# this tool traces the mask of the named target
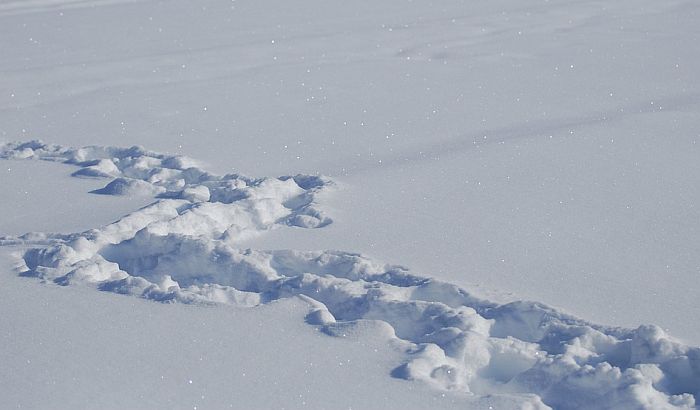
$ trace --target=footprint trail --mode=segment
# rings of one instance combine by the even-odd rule
[[[687,346],[668,337],[658,326],[646,326],[630,329],[594,325],[535,302],[519,301],[501,305],[477,298],[455,285],[410,273],[406,268],[380,263],[358,254],[339,251],[254,250],[240,248],[241,241],[283,225],[309,229],[321,228],[333,222],[316,203],[317,193],[334,188],[333,182],[325,177],[301,175],[257,179],[235,174],[219,176],[205,172],[191,159],[151,152],[139,147],[123,148],[94,146],[71,148],[31,141],[0,146],[0,158],[57,161],[76,166],[75,177],[104,178],[110,181],[94,193],[112,195],[128,194],[151,195],[156,201],[109,225],[70,235],[31,233],[18,237],[0,237],[0,246],[31,246],[23,255],[23,275],[62,285],[78,285],[165,302],[254,306],[298,295],[311,306],[306,321],[332,336],[342,336],[359,327],[384,334],[404,352],[404,363],[398,363],[391,376],[426,383],[440,389],[463,392],[475,399],[490,397],[517,402],[522,408],[696,408],[700,392],[700,348]]]

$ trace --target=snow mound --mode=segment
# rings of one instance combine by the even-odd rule
[[[405,361],[393,370],[394,377],[425,382],[437,388],[467,392],[480,397],[516,398],[523,408],[695,408],[700,392],[700,348],[686,346],[670,338],[657,326],[642,326],[634,330],[593,325],[538,303],[521,301],[500,305],[473,297],[465,290],[448,283],[412,274],[403,267],[383,264],[357,254],[339,251],[253,250],[238,247],[241,239],[284,225],[315,229],[333,222],[316,206],[315,195],[333,184],[323,177],[305,176],[253,179],[238,175],[212,176],[185,158],[153,153],[140,148],[90,147],[72,149],[33,141],[0,147],[0,157],[60,161],[80,167],[75,176],[113,178],[99,194],[151,194],[158,200],[104,227],[69,235],[32,234],[17,238],[0,238],[0,245],[35,245],[23,254],[24,274],[62,285],[82,284],[100,289],[165,302],[255,306],[288,297],[300,297],[310,305],[306,321],[332,336],[341,337],[374,333],[393,341],[405,354]]]

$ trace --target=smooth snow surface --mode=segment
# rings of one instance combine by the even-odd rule
[[[411,274],[403,267],[380,264],[358,254],[336,251],[307,252],[290,250],[264,251],[238,248],[240,241],[285,224],[303,228],[321,228],[333,221],[316,207],[315,194],[333,186],[332,181],[321,177],[305,176],[253,179],[234,174],[216,176],[203,171],[187,158],[153,153],[140,148],[89,147],[74,149],[34,141],[7,145],[0,150],[0,158],[60,161],[80,167],[73,175],[110,178],[111,182],[95,193],[156,195],[161,199],[109,225],[75,234],[34,234],[1,238],[2,245],[44,245],[24,252],[21,274],[63,285],[87,285],[100,290],[133,295],[152,300],[202,304],[229,304],[249,308],[297,296],[310,306],[305,321],[329,335],[342,337],[362,331],[393,341],[404,357],[391,373],[393,377],[421,381],[438,389],[474,394],[464,401],[475,405],[492,398],[535,408],[594,408],[607,407],[694,408],[700,385],[700,348],[690,348],[669,338],[658,326],[642,326],[634,330],[593,325],[537,303],[519,301],[501,305],[475,298],[455,285]]]

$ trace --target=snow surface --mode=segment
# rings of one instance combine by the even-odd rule
[[[381,334],[361,330],[349,337],[332,339],[304,324],[303,319],[309,308],[299,300],[289,299],[251,310],[164,305],[71,287],[39,286],[6,270],[12,259],[2,247],[0,255],[2,265],[0,293],[3,309],[0,319],[0,356],[1,408],[140,409],[305,408],[453,408],[466,398],[456,393],[432,391],[417,384],[408,388],[398,380],[386,376],[400,356]],[[480,407],[509,403],[496,399],[485,399]]]
[[[85,195],[87,191],[98,189],[104,186],[104,181],[70,178],[71,170],[63,165],[48,162],[4,161],[0,170],[0,183],[3,199],[0,203],[0,214],[4,216],[0,221],[0,231],[4,235],[20,235],[32,231],[69,233],[75,230],[84,230],[109,223],[123,215],[152,202],[152,197],[114,196]],[[60,186],[60,195],[56,195],[56,185]]]
[[[453,284],[411,274],[404,267],[381,264],[358,254],[336,251],[262,251],[240,248],[241,241],[281,225],[320,229],[333,221],[316,207],[315,194],[334,185],[328,178],[303,175],[254,179],[235,174],[218,176],[205,172],[187,158],[154,153],[141,148],[89,147],[74,149],[33,141],[6,145],[0,149],[0,158],[59,161],[80,167],[72,175],[108,178],[112,181],[94,193],[112,195],[155,195],[160,199],[108,225],[75,234],[33,234],[0,238],[0,245],[37,246],[24,252],[17,268],[21,275],[61,285],[85,285],[104,291],[131,295],[162,302],[175,301],[188,304],[226,304],[244,307],[254,307],[296,297],[309,305],[305,321],[330,336],[345,337],[365,333],[390,341],[405,357],[390,373],[397,378],[421,381],[437,389],[474,394],[465,402],[480,405],[491,397],[520,406],[565,408],[604,407],[694,408],[700,385],[700,348],[691,348],[669,338],[658,326],[644,326],[631,330],[593,325],[537,303],[519,301],[501,305],[476,298]]]
[[[422,380],[439,389],[472,390],[476,395],[454,399],[482,408],[481,397],[498,397],[505,408],[540,399],[557,407],[578,406],[578,399],[593,407],[660,407],[659,402],[690,406],[697,388],[697,351],[685,346],[700,344],[698,291],[700,286],[698,155],[700,53],[697,2],[688,0],[559,1],[336,1],[35,0],[0,2],[0,141],[43,139],[82,150],[33,143],[5,146],[5,157],[50,159],[76,165],[75,179],[47,177],[46,172],[66,174],[64,165],[11,160],[3,171],[0,232],[7,247],[33,247],[22,258],[26,274],[62,284],[79,284],[161,300],[248,305],[298,303],[311,326],[294,327],[295,336],[315,326],[333,335],[333,320],[379,320],[390,324],[400,343],[381,325],[368,325],[364,337],[396,341],[396,352],[379,373]],[[10,274],[2,278],[19,302],[3,302],[3,311],[34,308],[21,295],[29,285]],[[428,340],[426,334],[461,307],[474,309],[461,315],[455,330],[440,330],[443,339]],[[3,392],[27,392],[20,381],[36,377],[36,370],[14,367],[19,379],[5,375]],[[99,329],[101,295],[78,291],[97,311],[90,322]],[[422,383],[398,383],[389,376],[372,380],[394,386],[401,396]],[[293,405],[287,399],[261,404],[245,393],[238,401],[260,407]],[[76,396],[65,391],[39,397],[75,402]],[[287,348],[268,340],[255,354]],[[552,329],[551,346],[532,329]],[[118,330],[101,329],[98,338],[119,338]],[[378,388],[364,390],[362,401],[381,396]],[[684,342],[670,341],[659,328],[642,324],[655,323]],[[67,335],[77,340],[80,329],[65,322]],[[511,351],[502,346],[505,334],[516,339]],[[125,386],[114,391],[129,399],[136,397]],[[342,350],[332,337],[324,339],[331,349]],[[240,174],[291,177],[251,179]],[[22,318],[5,318],[14,331]],[[337,397],[337,386],[317,398]],[[449,340],[464,340],[462,347],[451,349]],[[329,289],[312,301],[308,292]],[[76,316],[69,303],[60,315]],[[356,353],[366,368],[374,360]],[[94,398],[101,387],[92,383],[88,389]],[[522,315],[523,327],[514,326],[511,319]],[[464,337],[467,326],[481,338]],[[422,302],[444,307],[421,310]],[[378,261],[403,264],[413,272]],[[454,360],[466,354],[480,361]],[[45,370],[60,369],[56,359]],[[188,162],[183,154],[206,163]]]

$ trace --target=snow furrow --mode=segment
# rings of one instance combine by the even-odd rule
[[[187,158],[160,154],[139,148],[89,147],[74,149],[32,141],[1,146],[0,158],[60,161],[77,166],[76,177],[107,178],[111,181],[94,193],[152,195],[158,200],[109,225],[70,235],[35,234],[0,238],[0,245],[34,245],[23,255],[24,275],[63,285],[87,285],[103,290],[168,302],[254,306],[298,295],[310,304],[307,322],[334,336],[343,336],[356,327],[373,323],[373,329],[392,335],[405,354],[405,361],[392,372],[393,377],[422,381],[438,388],[472,393],[477,396],[504,395],[516,397],[529,408],[695,408],[700,392],[700,349],[676,342],[656,326],[641,326],[634,330],[594,325],[535,302],[519,301],[501,305],[483,300],[452,284],[410,273],[406,268],[380,263],[358,254],[339,251],[254,250],[240,248],[241,241],[283,225],[317,229],[333,222],[317,205],[316,194],[333,186],[328,178],[302,175],[255,179],[233,174],[218,176],[207,173]]]

